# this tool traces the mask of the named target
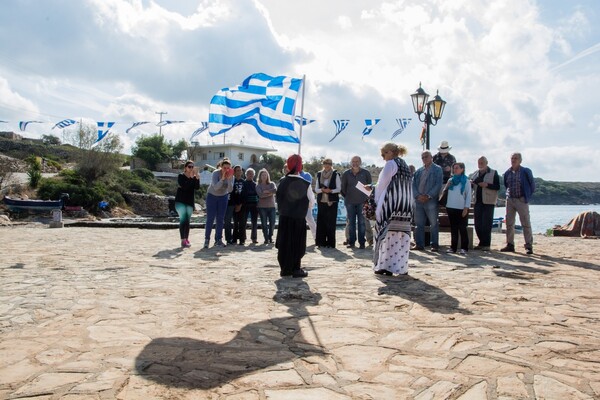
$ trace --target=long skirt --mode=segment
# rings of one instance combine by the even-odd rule
[[[280,216],[276,239],[276,247],[278,251],[277,259],[281,269],[281,276],[285,276],[292,275],[294,271],[301,269],[301,260],[306,251],[306,236],[307,232],[305,218],[292,218],[284,216]]]
[[[374,261],[374,265],[373,269],[376,271],[381,270],[386,270],[396,274],[406,274],[408,271],[408,265],[410,249],[410,236],[408,233],[396,231],[388,231],[382,238],[378,237],[375,248]]]

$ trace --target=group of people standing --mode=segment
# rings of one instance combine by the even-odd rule
[[[448,142],[442,141],[435,156],[427,149],[421,155],[423,165],[417,169],[407,165],[402,157],[407,153],[406,147],[390,142],[384,144],[380,150],[385,163],[376,185],[372,185],[372,175],[362,167],[359,155],[352,158],[350,168],[340,175],[329,158],[323,160],[323,169],[316,174],[313,193],[311,182],[313,177],[302,169],[302,157],[296,154],[289,157],[284,168],[286,174],[277,185],[271,181],[267,169],[260,170],[256,182],[254,169],[248,168],[244,173],[241,166],[232,167],[229,159],[223,159],[213,173],[206,200],[207,216],[204,247],[209,247],[213,226],[215,230],[215,246],[245,243],[248,217],[251,221],[251,241],[257,244],[257,217],[260,216],[265,244],[273,243],[276,205],[279,213],[279,225],[275,242],[282,276],[304,277],[309,274],[301,268],[301,260],[306,251],[307,223],[318,247],[336,248],[336,224],[339,195],[343,196],[347,212],[347,248],[365,248],[371,227],[363,212],[363,206],[370,196],[375,205],[373,264],[375,273],[380,275],[407,274],[411,244],[411,229],[415,226],[415,243],[411,250],[423,250],[430,245],[431,251],[439,252],[439,206],[443,194],[450,224],[451,242],[447,252],[467,255],[469,245],[467,231],[469,209],[473,203],[475,228],[479,243],[474,249],[490,250],[494,210],[500,185],[499,173],[489,167],[486,157],[478,158],[478,170],[468,177],[465,172],[465,164],[457,161],[449,152]],[[511,157],[511,167],[502,175],[507,191],[506,235],[507,243],[500,251],[514,252],[515,217],[518,212],[524,233],[526,254],[533,254],[533,240],[529,216],[528,203],[536,187],[531,170],[521,165],[521,153],[513,153]],[[182,247],[189,247],[189,224],[193,207],[194,190],[199,189],[199,175],[192,162],[188,161],[178,179],[179,185],[175,205],[180,218],[180,232]],[[318,211],[316,224],[312,218],[312,208],[316,201]],[[429,225],[428,244],[424,233]],[[225,229],[225,243],[221,235]]]

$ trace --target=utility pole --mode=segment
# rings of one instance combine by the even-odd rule
[[[162,135],[162,124],[161,124],[163,120],[163,115],[168,113],[166,112],[162,112],[162,111],[160,112],[155,112],[155,114],[159,114],[160,115],[159,128],[159,135],[163,136]]]

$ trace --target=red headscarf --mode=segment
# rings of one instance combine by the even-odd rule
[[[297,154],[293,154],[288,158],[286,163],[288,171],[292,174],[296,174],[300,172],[301,171],[303,167],[302,162],[302,158],[301,156]]]

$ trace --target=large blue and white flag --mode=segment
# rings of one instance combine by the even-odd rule
[[[116,123],[114,122],[97,122],[98,130],[97,128],[98,137],[96,141],[94,142],[96,143],[103,139],[108,133],[110,129]]]
[[[398,122],[399,128],[399,129],[395,131],[392,135],[391,139],[393,139],[404,131],[404,130],[410,122],[413,119],[411,118],[399,118],[401,119],[396,119],[397,124]]]
[[[19,123],[19,127],[20,131],[25,131],[27,127],[28,124],[33,123],[44,123],[41,121],[20,121]]]
[[[128,128],[125,132],[126,134],[129,133],[130,130],[141,125],[150,123],[150,121],[142,121],[140,122],[134,122],[131,127]]]
[[[65,119],[55,124],[52,128],[52,129],[57,128],[57,127],[61,129],[67,127],[76,123],[76,121],[72,119]]]
[[[317,120],[312,119],[308,119],[303,117],[297,116],[295,118],[295,122],[299,125],[305,126],[312,123],[316,121]]]
[[[365,122],[366,126],[362,133],[362,137],[363,137],[370,134],[375,126],[376,125],[380,122],[381,119],[366,119]]]
[[[180,121],[166,120],[158,123],[155,125],[161,127],[166,125],[179,123],[183,123],[186,121]]]
[[[190,138],[190,141],[195,137],[202,133],[204,131],[208,129],[208,122],[201,122],[201,127],[200,127],[193,132]]]
[[[241,85],[222,89],[211,99],[209,113],[209,132],[211,136],[221,135],[239,124],[248,124],[253,126],[260,135],[271,140],[294,143],[299,143],[299,139],[296,134],[294,124],[294,110],[299,90],[302,84],[302,79],[283,76],[272,77],[263,73],[258,73],[247,77]]]
[[[336,128],[336,132],[334,136],[328,141],[331,142],[349,125],[350,120],[343,119],[345,120],[343,120],[333,120],[333,122]]]

